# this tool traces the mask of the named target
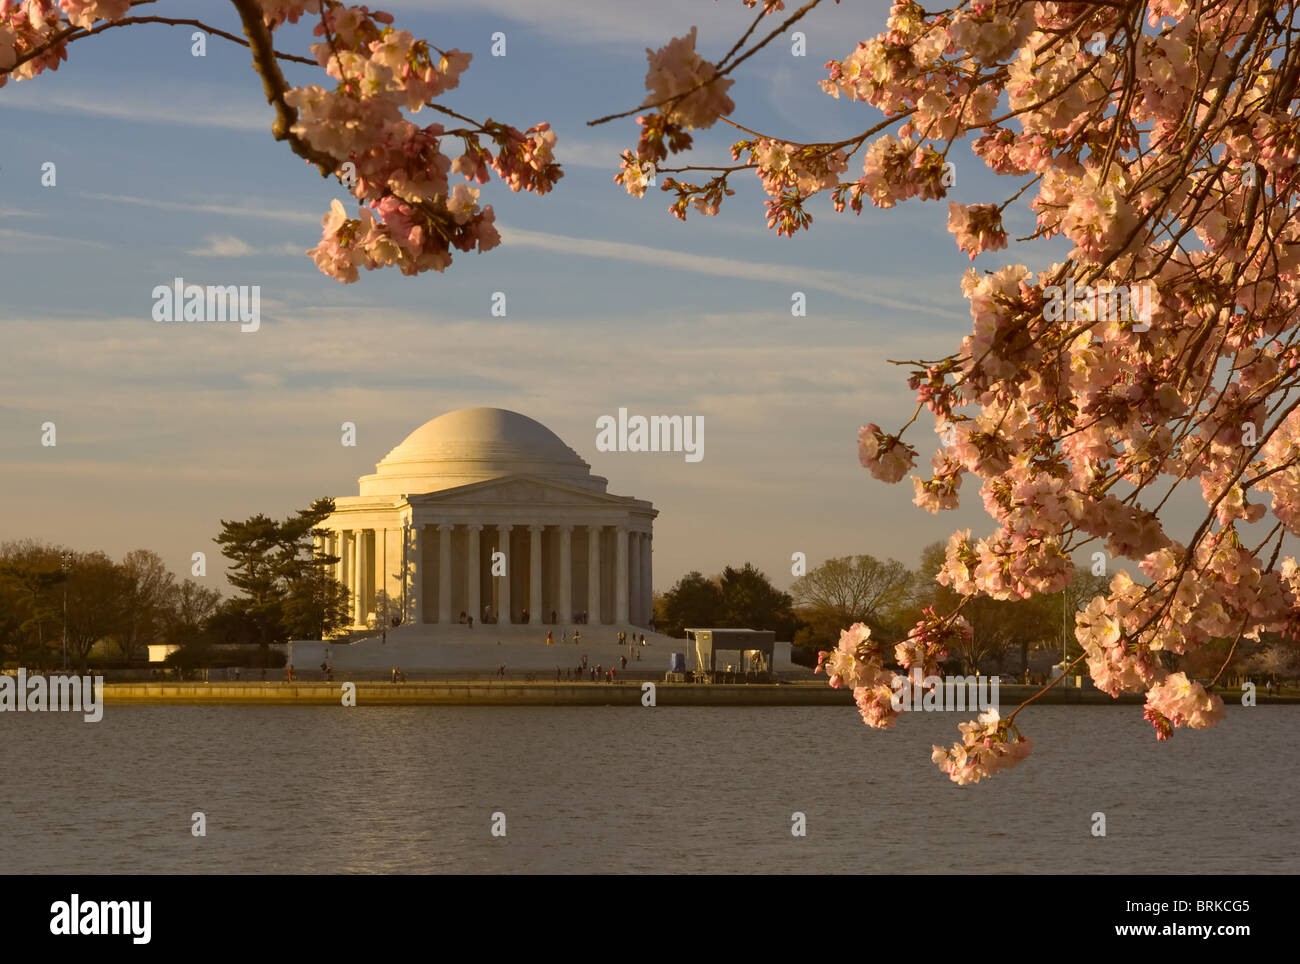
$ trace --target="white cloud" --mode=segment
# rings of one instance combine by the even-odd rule
[[[256,256],[259,251],[240,239],[233,236],[208,236],[206,246],[202,248],[187,250],[188,255],[199,257],[223,257],[223,258]]]
[[[255,247],[237,237],[230,235],[210,235],[205,238],[206,243],[203,247],[187,250],[188,255],[198,257],[232,258],[255,257],[279,257],[283,256],[304,257],[306,249],[303,244],[289,242],[263,247]],[[267,301],[266,306],[271,306]]]

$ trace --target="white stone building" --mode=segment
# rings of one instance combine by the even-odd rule
[[[324,548],[339,558],[337,577],[352,592],[354,628],[373,624],[381,591],[407,626],[456,624],[471,614],[475,623],[573,626],[583,612],[588,624],[646,627],[652,615],[652,533],[657,512],[649,501],[607,493],[607,479],[593,475],[588,464],[547,427],[521,414],[497,408],[469,408],[442,415],[417,428],[377,464],[375,473],[359,478],[359,495],[336,498],[336,510],[321,526],[329,531]]]

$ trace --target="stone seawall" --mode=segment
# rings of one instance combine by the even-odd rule
[[[393,683],[360,681],[355,683],[357,706],[376,705],[541,705],[642,706],[643,690],[641,682],[604,683],[449,681]],[[108,683],[104,688],[105,703],[123,704],[342,705],[343,681],[329,682]],[[852,691],[833,689],[824,684],[692,684],[655,682],[655,701],[657,706],[852,706]],[[1042,704],[1087,704],[1142,703],[1142,696],[1126,696],[1117,701],[1096,690],[1056,687],[1035,702]],[[1000,705],[1005,711],[1033,694],[1038,688],[1004,684],[1000,689]]]
[[[642,706],[643,690],[641,683],[468,682],[454,681],[393,683],[356,682],[356,705],[543,705]],[[115,704],[261,704],[342,705],[343,681],[296,683],[133,683],[105,684],[104,701]],[[713,685],[655,682],[655,704],[668,706],[853,705],[852,693],[822,685]]]

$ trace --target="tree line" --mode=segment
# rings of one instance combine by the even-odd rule
[[[215,540],[229,563],[227,580],[238,592],[230,598],[190,577],[178,579],[155,552],[145,549],[131,550],[118,562],[102,551],[79,551],[33,539],[0,543],[0,663],[46,669],[66,666],[85,673],[95,648],[109,658],[135,662],[146,657],[148,644],[179,644],[189,662],[201,661],[213,644],[258,646],[263,652],[292,638],[324,638],[350,623],[347,590],[334,578],[333,567],[339,559],[316,550],[314,536],[324,533],[317,527],[335,509],[332,500],[322,499],[281,521],[260,513],[242,521],[223,521]]]
[[[680,638],[687,627],[745,628],[775,630],[779,639],[792,641],[794,661],[815,666],[817,651],[835,647],[841,630],[859,622],[871,627],[873,638],[893,643],[903,639],[928,607],[942,613],[954,611],[963,597],[934,580],[945,558],[945,544],[938,541],[922,549],[920,566],[913,570],[897,560],[862,554],[828,559],[795,580],[788,593],[777,589],[763,572],[748,563],[738,569],[730,566],[711,578],[693,570],[655,599],[656,630]],[[949,657],[954,667],[968,674],[977,668],[1021,672],[1028,665],[1031,652],[1046,648],[1074,660],[1081,651],[1074,637],[1074,613],[1108,589],[1109,577],[1080,568],[1065,591],[1023,600],[995,600],[981,595],[967,600],[962,612],[974,631]],[[1278,640],[1264,633],[1259,640],[1239,642],[1230,667],[1235,672],[1287,677],[1300,671]],[[1225,640],[1186,660],[1183,669],[1196,675],[1213,663],[1212,674],[1228,655],[1232,640]]]
[[[220,603],[221,595],[190,578],[177,580],[157,554],[147,549],[132,550],[119,563],[101,551],[77,551],[31,539],[0,544],[0,661],[44,670],[64,666],[86,673],[92,649],[101,644],[123,661],[141,657],[149,644],[161,642],[189,643],[201,637]]]

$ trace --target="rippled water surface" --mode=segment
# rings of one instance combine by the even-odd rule
[[[1209,732],[1177,731],[1169,744],[1157,744],[1138,707],[1031,706],[1018,720],[1037,747],[1025,765],[977,786],[956,788],[928,760],[931,743],[952,743],[962,714],[915,714],[886,734],[864,728],[851,707],[729,708],[151,707],[110,705],[97,725],[68,714],[0,714],[6,773],[0,783],[0,830],[8,873],[658,872],[1054,872],[1299,873],[1296,750],[1300,739],[1300,707],[1229,708],[1227,721]],[[791,835],[793,812],[806,813],[807,837]],[[1091,836],[1092,813],[1106,815],[1107,837]],[[206,814],[207,837],[191,835],[193,812]],[[496,812],[505,814],[506,837],[490,834]]]

